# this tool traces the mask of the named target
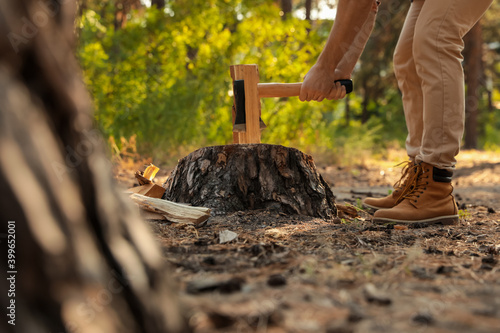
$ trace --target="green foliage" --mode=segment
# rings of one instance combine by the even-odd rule
[[[481,122],[485,124],[483,127],[484,131],[483,135],[480,141],[480,146],[487,150],[493,151],[500,152],[500,130],[499,132],[500,124],[500,120],[498,116],[498,112],[494,113],[495,112],[484,113]]]
[[[478,106],[479,116],[479,124],[480,130],[479,147],[487,150],[500,151],[500,87],[500,31],[498,22],[498,18],[500,14],[500,3],[495,0],[480,22],[482,27],[483,37],[486,46],[483,49],[482,66],[484,70],[484,75],[482,79],[480,93],[480,102]]]
[[[364,207],[361,199],[359,198],[357,198],[356,203],[355,209],[356,208],[358,210],[359,210],[363,211],[364,209]]]
[[[78,53],[84,72],[85,81],[91,91],[95,104],[97,122],[107,136],[129,137],[136,133],[139,146],[144,152],[152,153],[154,149],[173,154],[179,146],[195,146],[231,142],[231,123],[230,116],[232,101],[229,65],[239,63],[257,63],[269,75],[262,80],[299,81],[320,49],[321,41],[311,33],[311,43],[306,45],[308,23],[297,19],[281,20],[278,7],[270,1],[262,1],[250,11],[245,1],[226,1],[172,2],[164,13],[154,8],[145,9],[142,13],[134,12],[125,27],[115,30],[112,18],[113,6],[86,10],[80,20],[80,43]]]
[[[461,208],[458,212],[459,218],[461,221],[466,222],[471,218],[471,214],[467,209],[463,210]]]
[[[139,151],[157,158],[179,158],[180,153],[200,146],[231,143],[231,109],[233,100],[229,65],[254,63],[259,65],[261,82],[300,82],[321,51],[333,21],[310,22],[292,17],[284,19],[279,15],[280,9],[275,0],[167,0],[165,11],[160,11],[155,8],[143,8],[128,14],[127,24],[115,29],[115,16],[118,9],[113,2],[91,1],[80,17],[78,56],[83,69],[84,79],[93,97],[96,122],[106,136],[129,138],[136,134]],[[381,20],[377,25],[354,77],[356,88],[347,101],[330,101],[303,103],[296,98],[262,99],[262,117],[269,128],[263,132],[262,142],[293,146],[311,153],[325,156],[329,162],[338,161],[340,155],[347,163],[357,162],[364,156],[383,152],[388,145],[403,145],[406,132],[400,94],[396,86],[392,70],[392,50],[395,45],[406,7],[393,14],[388,22]],[[498,123],[485,128],[485,138],[497,140]]]

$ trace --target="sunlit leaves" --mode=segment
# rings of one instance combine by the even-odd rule
[[[139,147],[147,154],[170,153],[182,146],[193,147],[212,144],[231,143],[231,116],[232,96],[228,93],[231,89],[229,65],[254,63],[259,66],[261,82],[300,82],[321,51],[332,25],[332,21],[317,21],[311,26],[310,22],[291,17],[285,20],[279,15],[280,7],[275,0],[167,0],[165,11],[147,8],[131,13],[126,25],[115,31],[114,22],[116,9],[111,2],[103,2],[85,11],[79,21],[79,42],[78,55],[84,71],[84,79],[94,99],[97,122],[105,133],[116,137],[137,135]],[[350,118],[345,118],[345,102],[330,101],[303,103],[296,98],[278,98],[262,100],[262,118],[269,126],[263,133],[263,142],[294,146],[302,149],[319,148],[337,153],[346,147],[373,149],[376,144],[383,145],[386,140],[396,138],[403,142],[405,135],[405,128],[400,96],[392,73],[390,49],[394,47],[398,32],[385,33],[379,31],[370,41],[355,76],[355,90],[350,99]],[[373,118],[362,126],[363,93],[370,90],[365,107]],[[403,17],[392,15],[390,27],[401,25]],[[492,65],[490,71],[500,71]],[[493,131],[486,129],[491,137]]]
[[[167,151],[178,145],[187,144],[191,145],[229,142],[231,138],[230,112],[233,98],[227,93],[231,88],[229,65],[240,63],[257,63],[261,69],[262,81],[291,82],[300,81],[321,50],[321,42],[314,31],[308,34],[309,23],[296,19],[282,20],[279,14],[279,7],[272,1],[253,2],[233,0],[206,1],[171,1],[164,13],[152,8],[133,13],[126,26],[116,31],[108,18],[113,14],[113,7],[99,8],[100,12],[104,10],[103,18],[91,10],[86,11],[81,19],[81,36],[79,57],[85,72],[85,79],[94,96],[97,120],[106,133],[117,136],[137,134],[140,146],[148,148],[163,145]],[[275,101],[274,105],[282,109],[283,119],[289,119],[286,125],[281,120],[269,131],[277,142],[279,136],[286,141],[288,135],[274,135],[284,129],[300,125],[303,129],[315,111],[319,118],[321,111],[298,104],[297,98],[289,101]],[[263,117],[268,119],[274,110],[264,110]]]

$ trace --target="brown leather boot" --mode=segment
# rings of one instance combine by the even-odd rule
[[[363,200],[363,205],[368,208],[376,210],[383,209],[388,209],[393,207],[403,200],[404,195],[408,193],[411,189],[411,187],[415,182],[417,165],[412,161],[408,161],[400,164],[406,164],[403,168],[401,173],[402,175],[399,181],[398,181],[393,185],[394,191],[389,195],[383,198],[376,198],[368,197]]]
[[[440,223],[447,225],[458,223],[458,209],[454,198],[452,194],[453,190],[451,183],[451,179],[453,172],[437,168],[427,163],[421,162],[417,167],[417,175],[415,183],[411,191],[405,195],[402,201],[394,207],[390,209],[383,209],[375,212],[373,222],[376,223],[387,223],[420,224],[424,225]]]

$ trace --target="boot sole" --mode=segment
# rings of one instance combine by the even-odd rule
[[[418,220],[406,220],[386,218],[374,218],[372,223],[381,224],[394,223],[410,225],[421,226],[425,226],[435,224],[450,225],[454,225],[458,224],[459,220],[458,215],[450,215],[448,216],[441,216],[433,218]]]
[[[394,207],[378,207],[374,206],[364,203],[363,202],[363,206],[367,209],[374,211],[375,211],[383,209],[389,209]]]

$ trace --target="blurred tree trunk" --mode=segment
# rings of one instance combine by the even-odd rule
[[[87,8],[87,0],[80,0],[77,2],[78,8],[78,17],[80,17]]]
[[[488,112],[491,113],[495,110],[495,108],[493,104],[493,93],[491,89],[487,89],[487,94],[488,108]]]
[[[305,12],[306,20],[310,22],[312,21],[311,17],[312,5],[312,0],[305,0]]]
[[[385,118],[387,114],[382,110],[378,110],[371,105],[372,100],[376,106],[379,100],[385,100],[390,93],[391,87],[397,87],[392,64],[393,52],[398,40],[399,34],[393,32],[401,30],[407,12],[411,1],[390,0],[380,2],[378,18],[373,31],[360,58],[359,65],[353,74],[353,79],[356,83],[356,87],[360,87],[363,92],[363,97],[361,115],[361,119],[363,123],[367,122],[371,116],[375,116]],[[386,13],[392,13],[388,17]]]
[[[369,120],[370,116],[370,111],[369,113],[368,107],[370,100],[370,89],[366,80],[364,80],[363,83],[363,93],[362,108],[361,119],[361,123],[364,124]]]
[[[165,0],[152,0],[151,3],[152,6],[156,6],[159,9],[164,9],[165,5]]]
[[[350,123],[350,116],[351,112],[350,105],[350,97],[351,96],[347,95],[344,100],[345,104],[345,123],[346,127],[348,127]]]
[[[469,149],[476,149],[478,140],[478,126],[479,104],[479,89],[482,73],[481,69],[482,59],[482,46],[483,42],[481,24],[479,21],[468,33],[464,38],[465,44],[465,48],[464,52],[465,56],[465,81],[467,88],[465,110],[466,114],[464,148]]]
[[[4,317],[0,324],[1,332],[56,332],[105,333],[134,332],[184,332],[188,330],[179,308],[177,297],[162,256],[148,228],[115,187],[99,133],[92,128],[91,103],[82,82],[74,55],[74,26],[75,2],[55,0],[18,0],[0,2],[0,16],[7,19],[0,26],[0,142],[0,235],[7,235],[7,222],[15,228],[15,259],[6,268],[7,260],[1,260],[0,306],[5,309],[15,301],[15,317]],[[13,284],[7,285],[6,271],[15,279],[15,295],[6,297]],[[2,239],[0,252],[7,255],[7,242]],[[37,26],[32,22],[40,22],[42,13],[48,13],[44,24]],[[40,5],[46,5],[47,11],[40,11]],[[7,320],[15,320],[13,326]]]
[[[280,0],[281,2],[281,8],[284,14],[283,17],[285,20],[290,14],[291,16],[292,10],[292,0]]]
[[[115,15],[115,30],[118,30],[122,28],[126,25],[128,18],[128,14],[133,10],[141,8],[142,4],[140,0],[116,0],[115,7],[116,8]]]

